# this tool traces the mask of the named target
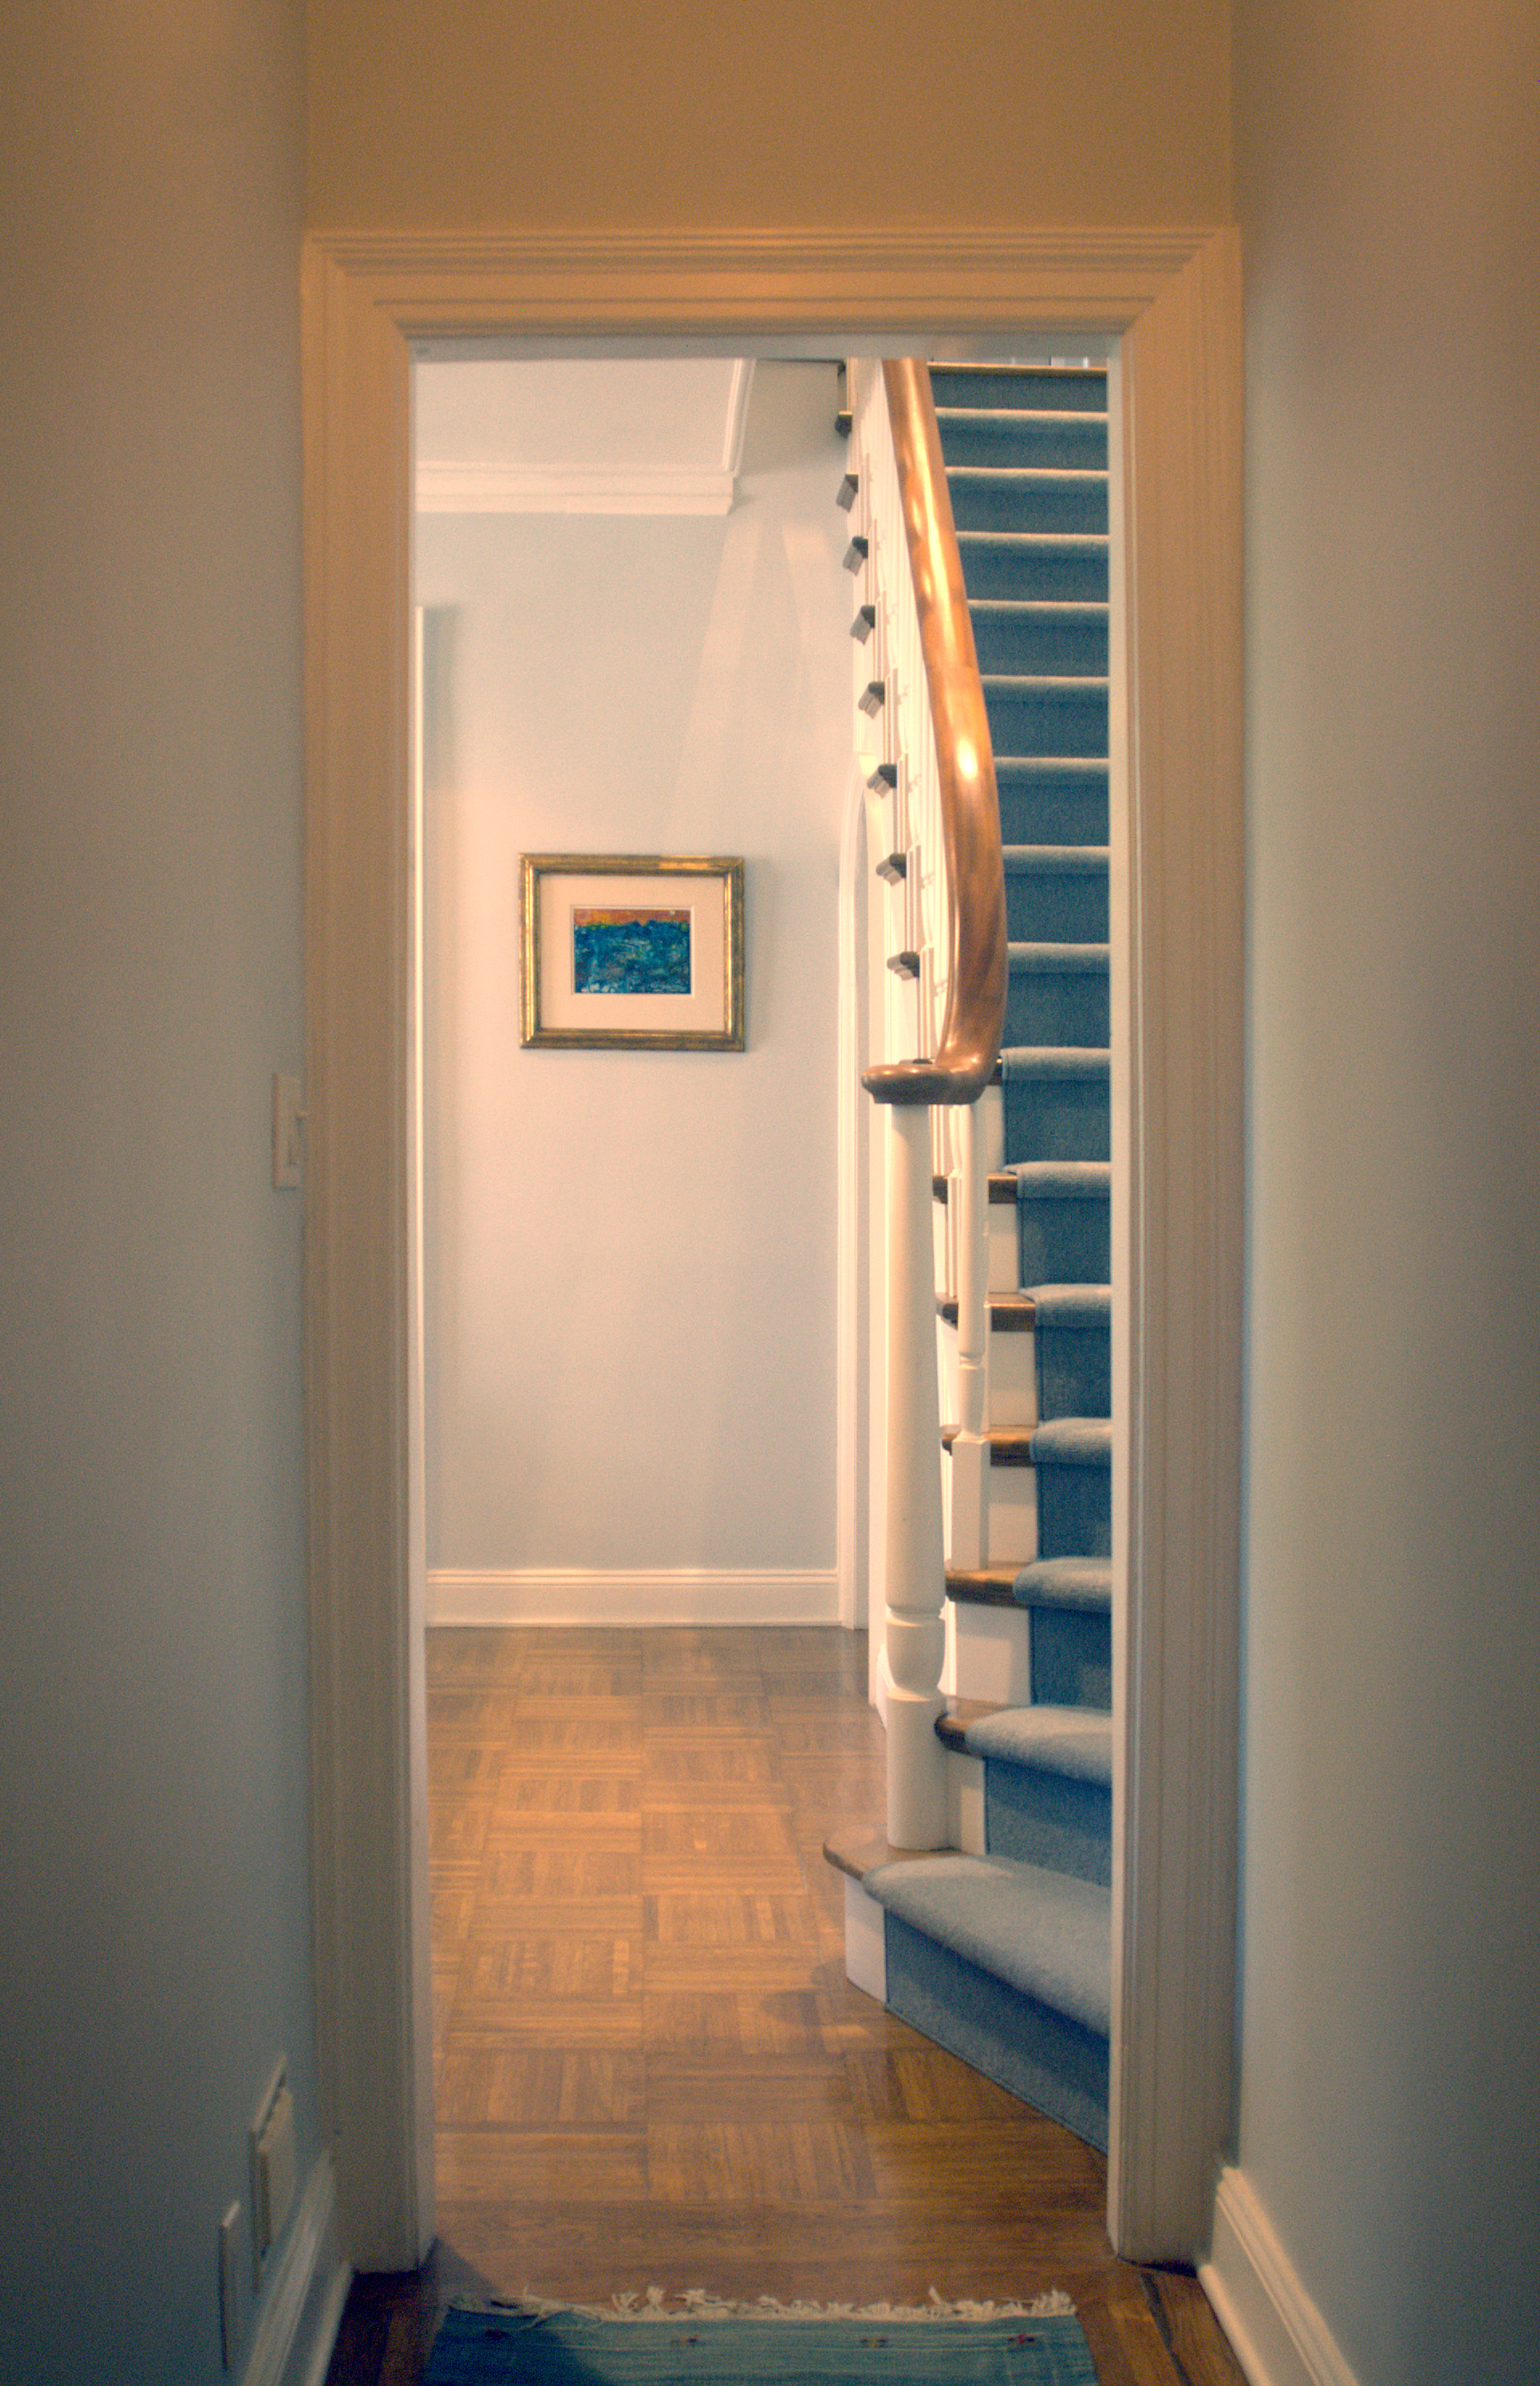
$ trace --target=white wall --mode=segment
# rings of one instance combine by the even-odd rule
[[[245,2123],[276,2056],[289,2055],[303,2179],[319,2147],[310,1970],[298,1196],[272,1191],[267,1135],[269,1073],[300,1064],[299,498],[295,294],[301,145],[299,10],[286,0],[119,1],[86,11],[25,8],[6,21],[1,160],[5,630],[0,635],[0,961],[6,1098],[0,1115],[0,1530],[6,1614],[0,1780],[5,2022],[0,2103],[0,2366],[8,2380],[219,2380],[216,2225],[232,2199],[247,2209]]]
[[[839,567],[848,525],[833,500],[844,466],[831,368],[758,365],[736,503],[728,517],[419,516],[416,595],[431,611],[427,1226],[430,1567],[486,1573],[638,1569],[819,1575],[810,1593],[829,1605],[833,1563],[836,908],[840,823],[850,753],[850,581]],[[747,1052],[736,1055],[520,1049],[519,860],[523,851],[737,853],[746,858]]]
[[[1540,1812],[1540,1258],[1536,1023],[1540,1019],[1540,24],[1530,0],[1486,0],[1460,11],[1383,0],[1238,0],[1238,150],[1248,277],[1249,1254],[1243,2076],[1237,2161],[1281,2246],[1361,2386],[1527,2380],[1540,2338],[1540,1953],[1534,1839]]]

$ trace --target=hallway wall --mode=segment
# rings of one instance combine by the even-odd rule
[[[834,10],[815,0],[742,0],[731,9],[679,8],[667,0],[595,0],[576,38],[570,13],[534,0],[309,0],[309,223],[316,228],[519,226],[525,229],[773,226],[1213,223],[1231,218],[1229,10],[1225,0],[1038,0],[1006,10],[987,0],[866,0]]]
[[[1241,2171],[1360,2386],[1435,2386],[1529,2377],[1540,2328],[1540,1958],[1532,1885],[1540,1786],[1539,1247],[1538,1242],[1540,923],[1540,22],[1529,0],[1489,0],[1459,11],[1380,0],[1239,0],[1238,136],[1248,286],[1249,1373]]]
[[[729,515],[419,514],[416,596],[430,609],[426,1218],[429,1559],[435,1612],[588,1610],[617,1569],[710,1576],[697,1593],[732,1619],[741,1600],[833,1613],[836,897],[851,745],[850,581],[840,567],[849,524],[833,502],[845,461],[830,366],[759,365],[753,385],[737,498]],[[746,857],[746,1052],[732,1054],[520,1049],[519,861],[524,851],[737,853]],[[654,1589],[674,1621],[698,1591],[677,1579]],[[642,1620],[631,1588],[620,1620]],[[551,1569],[582,1576],[553,1591]]]
[[[3,359],[0,380],[5,626],[0,645],[0,961],[4,1086],[0,1309],[0,1546],[6,1619],[0,1789],[3,2143],[0,2147],[0,2367],[14,2386],[114,2380],[214,2386],[221,2378],[215,2231],[239,2202],[241,2359],[252,2344],[247,2125],[278,2056],[288,2055],[303,2189],[319,2146],[311,1976],[299,1195],[271,1187],[270,1073],[301,1067],[299,461],[295,266],[299,232],[302,72],[299,8],[288,0],[117,1],[109,7],[12,11],[0,49]]]

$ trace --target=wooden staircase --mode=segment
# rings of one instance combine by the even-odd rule
[[[920,2029],[1097,2145],[1107,2145],[1111,1814],[1109,1103],[1108,896],[1108,520],[1105,373],[1086,369],[935,367],[931,377],[999,793],[1009,980],[1001,1059],[981,1105],[988,1187],[982,1201],[956,1163],[957,1136],[938,1133],[934,1180],[942,1407],[963,1421],[941,1433],[947,1476],[946,1705],[933,1727],[945,1754],[949,1848],[899,1849],[858,1828],[825,1851],[845,1877],[850,1975]],[[895,909],[891,961],[924,986],[933,943],[908,897]],[[983,1237],[983,1413],[969,1383],[969,1237]],[[883,590],[871,584],[879,542],[863,527],[858,564],[876,655],[883,652]],[[907,889],[926,860],[908,847],[887,883]],[[900,789],[909,760],[882,758]]]

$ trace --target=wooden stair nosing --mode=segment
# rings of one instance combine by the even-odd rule
[[[950,1696],[946,1700],[943,1712],[937,1718],[934,1727],[937,1738],[949,1749],[958,1752],[966,1752],[966,1734],[969,1727],[991,1715],[1007,1711],[1001,1702]]]
[[[1015,1207],[1017,1200],[1017,1178],[1012,1172],[993,1172],[989,1176],[988,1198],[989,1205]],[[933,1197],[944,1204],[948,1201],[950,1178],[942,1174],[934,1174],[933,1178]]]
[[[992,1293],[987,1296],[988,1320],[991,1332],[1003,1334],[1033,1332],[1035,1323],[1035,1300],[1031,1292],[1022,1291],[1012,1293]],[[937,1297],[937,1312],[943,1322],[956,1327],[958,1316],[958,1300],[951,1297]]]
[[[945,1596],[955,1603],[1015,1609],[1019,1603],[1015,1597],[1015,1584],[1021,1566],[1015,1561],[976,1568],[947,1568],[945,1574]]]
[[[992,1466],[1029,1467],[1034,1464],[1030,1444],[1037,1426],[995,1425],[987,1428],[983,1438],[989,1450],[989,1462]],[[944,1449],[949,1451],[961,1428],[955,1425],[942,1427],[941,1438]]]

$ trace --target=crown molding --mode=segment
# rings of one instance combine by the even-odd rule
[[[723,515],[731,510],[736,490],[732,472],[686,472],[642,470],[620,471],[580,468],[536,470],[494,462],[424,461],[416,470],[416,504],[419,513],[512,513],[630,515]]]

